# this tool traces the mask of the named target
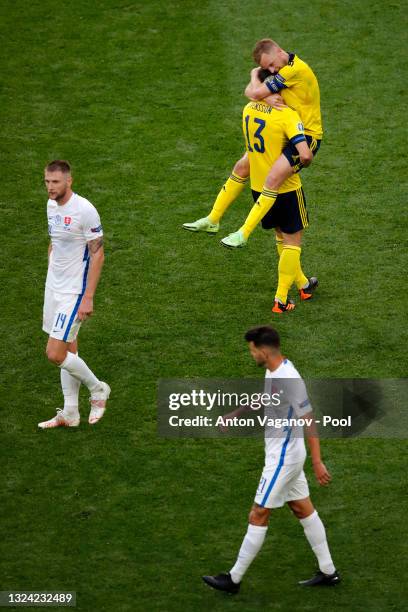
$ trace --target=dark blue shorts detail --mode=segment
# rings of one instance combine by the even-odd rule
[[[295,173],[299,172],[304,166],[299,161],[299,154],[296,148],[296,146],[289,142],[282,151],[285,156],[288,160],[291,166],[295,169]],[[305,134],[305,137],[309,147],[313,154],[315,156],[319,150],[321,144],[321,140]]]
[[[303,187],[289,192],[280,194],[271,208],[262,219],[262,227],[267,230],[275,228],[278,228],[285,233],[292,234],[308,227],[309,223],[308,213],[306,207],[306,201]],[[261,192],[252,190],[253,198],[256,202]]]

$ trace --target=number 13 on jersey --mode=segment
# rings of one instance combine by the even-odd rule
[[[265,144],[262,132],[265,127],[265,121],[259,118],[254,118],[253,122],[258,125],[257,130],[253,133],[253,137],[254,141],[252,146],[251,144],[250,131],[250,115],[245,116],[246,133],[247,147],[250,152],[257,151],[255,152],[261,153],[265,153]]]

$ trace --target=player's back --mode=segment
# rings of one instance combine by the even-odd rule
[[[289,140],[295,141],[297,136],[303,135],[303,127],[298,113],[289,108],[278,110],[263,102],[252,101],[245,106],[243,112],[243,127],[250,164],[250,172],[251,188],[256,191],[262,192],[266,177],[274,163],[278,159]],[[281,185],[279,192],[283,193],[301,188],[301,181],[298,174],[294,174]]]
[[[304,125],[305,133],[318,139],[322,138],[323,131],[320,106],[320,91],[317,79],[313,71],[307,63],[302,60],[295,54],[290,54],[288,64],[279,70],[277,74],[267,78],[265,82],[272,93],[280,92],[286,104],[298,112]]]

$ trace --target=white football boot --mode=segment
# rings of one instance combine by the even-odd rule
[[[110,386],[106,382],[101,382],[101,388],[93,393],[90,398],[91,410],[89,416],[88,422],[92,425],[98,422],[103,416],[106,409],[106,404],[111,392]]]
[[[79,413],[77,417],[67,416],[62,408],[58,408],[56,416],[46,421],[38,423],[38,427],[42,429],[61,427],[78,427],[80,421]]]
[[[219,223],[214,224],[210,221],[208,217],[204,217],[199,219],[194,222],[190,223],[185,223],[182,225],[183,229],[194,232],[205,232],[210,234],[214,234],[218,232],[219,228]]]

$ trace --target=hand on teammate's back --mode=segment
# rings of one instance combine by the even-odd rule
[[[272,94],[266,98],[266,102],[267,101],[269,105],[278,110],[281,110],[287,106],[284,101],[280,94]]]

